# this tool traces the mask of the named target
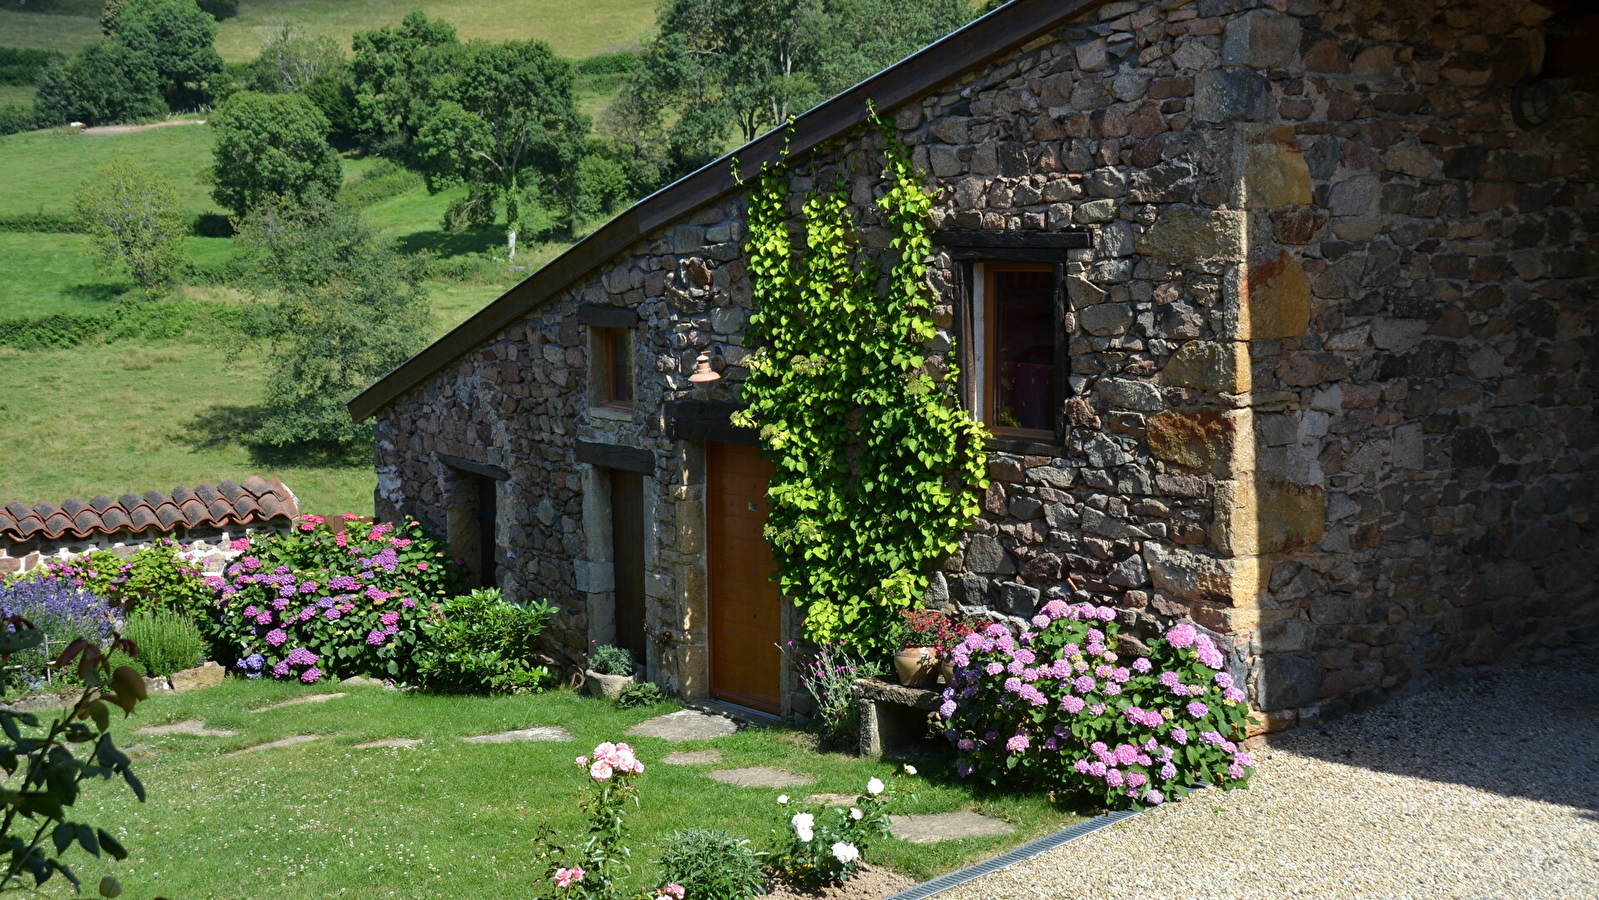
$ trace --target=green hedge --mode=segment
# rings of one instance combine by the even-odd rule
[[[238,333],[246,329],[251,311],[243,307],[189,300],[124,302],[102,312],[19,318],[0,321],[0,346],[21,350],[64,348],[90,343],[107,343],[124,340],[172,339],[198,333]]]
[[[31,86],[44,66],[53,59],[65,59],[64,54],[54,51],[0,47],[0,85],[23,86]]]

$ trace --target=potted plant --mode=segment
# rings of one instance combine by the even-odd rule
[[[589,656],[584,681],[586,692],[593,696],[616,700],[628,685],[635,683],[635,664],[631,653],[628,649],[611,645],[598,645]]]
[[[951,645],[955,629],[954,624],[942,613],[932,610],[901,610],[897,641],[901,648],[894,657],[895,669],[901,683],[910,687],[926,687],[935,683],[939,674],[939,664],[946,648]]]

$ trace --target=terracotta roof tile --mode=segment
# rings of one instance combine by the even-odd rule
[[[291,519],[299,513],[295,496],[280,480],[250,476],[241,484],[224,480],[215,486],[175,487],[168,495],[153,490],[141,496],[128,492],[114,501],[102,494],[87,503],[74,497],[57,506],[42,501],[31,508],[20,502],[11,502],[0,509],[0,540],[79,538],[127,530],[138,532],[153,528],[166,533],[181,528],[214,527]]]

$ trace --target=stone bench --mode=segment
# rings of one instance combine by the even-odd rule
[[[940,690],[907,687],[896,682],[868,678],[856,680],[855,691],[860,707],[860,755],[875,758],[919,755],[926,745],[928,715],[939,709],[942,699]]]

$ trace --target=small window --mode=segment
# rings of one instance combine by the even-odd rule
[[[984,264],[974,274],[976,348],[978,355],[977,416],[995,435],[1050,440],[1056,433],[1056,414],[1061,402],[1057,394],[1056,276],[1053,267]]]
[[[598,333],[601,362],[602,394],[599,405],[630,410],[634,404],[633,373],[633,335],[631,331],[619,329],[600,329]]]

